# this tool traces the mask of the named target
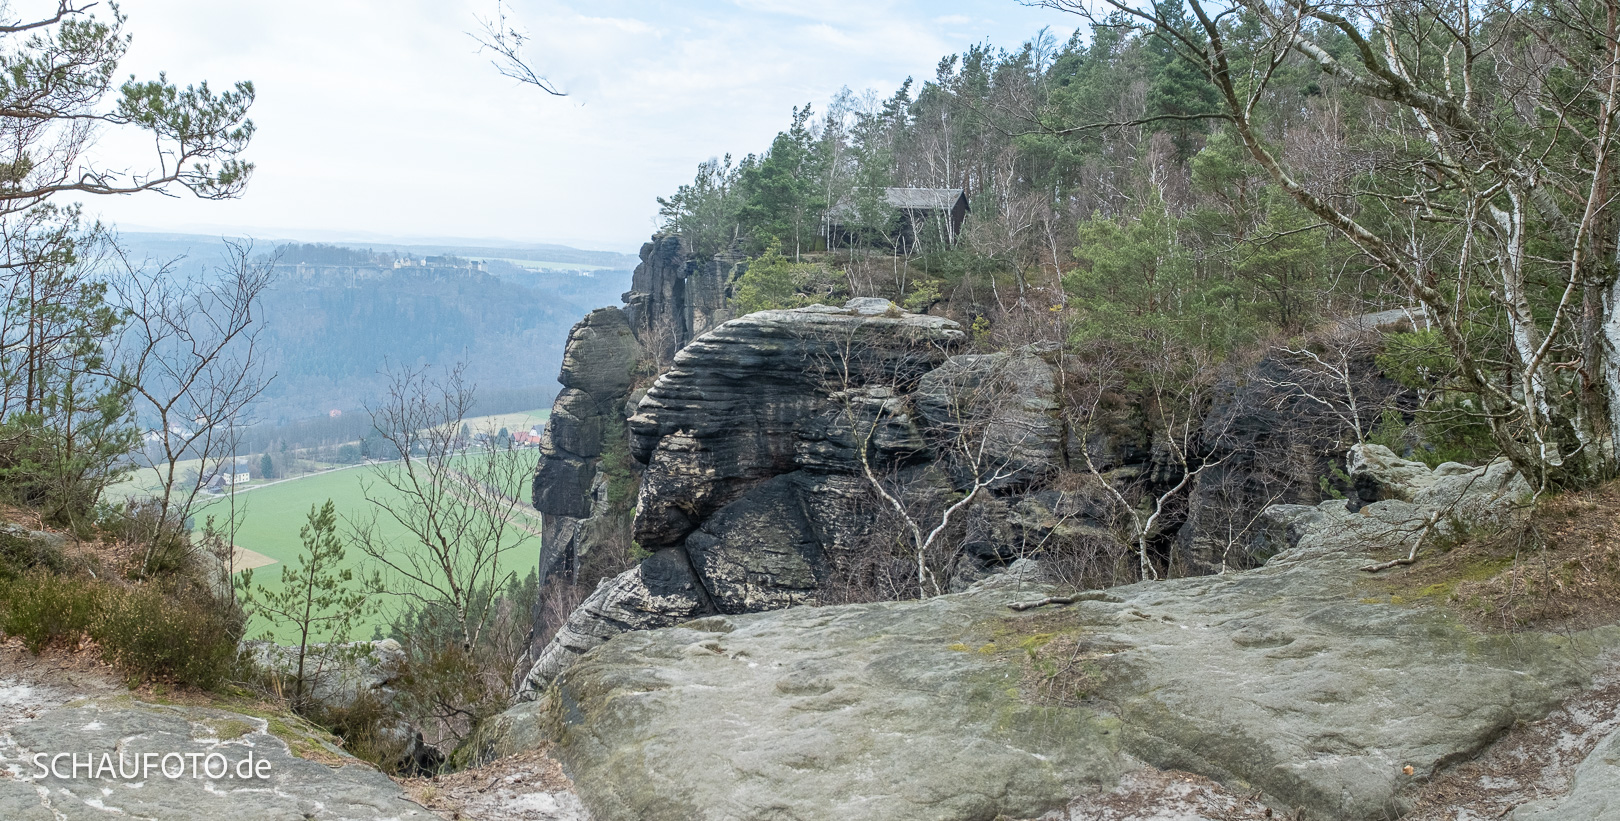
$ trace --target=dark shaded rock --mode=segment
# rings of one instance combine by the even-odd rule
[[[730,284],[746,269],[746,258],[736,250],[727,251],[708,260],[692,259],[682,238],[677,235],[661,234],[644,244],[640,252],[642,262],[633,272],[631,290],[624,295],[625,311],[632,329],[645,350],[659,362],[666,362],[694,338],[732,318],[727,306]]]
[[[1217,462],[1198,476],[1187,500],[1185,520],[1175,538],[1175,552],[1188,573],[1214,573],[1225,569],[1255,566],[1271,554],[1265,539],[1257,531],[1259,513],[1271,504],[1314,504],[1324,498],[1322,480],[1344,470],[1345,447],[1356,440],[1349,426],[1321,403],[1302,396],[1295,384],[1301,379],[1299,358],[1279,351],[1219,386],[1214,404],[1202,423],[1208,462]],[[1364,429],[1372,429],[1380,409],[1399,393],[1398,386],[1380,375],[1369,343],[1349,363],[1362,396]],[[1382,315],[1370,315],[1368,328],[1382,327]],[[1349,492],[1349,488],[1329,478],[1334,491]]]
[[[804,419],[795,427],[796,445],[795,461],[808,471],[860,474],[856,437],[863,438],[873,465],[908,464],[930,455],[928,445],[906,398],[889,386],[871,386],[834,392],[820,414]]]
[[[947,319],[903,313],[891,305],[882,313],[817,306],[794,310],[766,311],[733,320],[693,341],[675,357],[674,366],[657,380],[630,421],[633,456],[648,466],[636,517],[635,537],[645,548],[672,546],[720,508],[765,479],[798,469],[796,429],[805,421],[828,412],[831,392],[847,387],[909,385],[944,359],[946,350],[964,338],[958,325]]]
[[[601,402],[583,391],[573,388],[565,388],[556,399],[547,424],[547,430],[553,448],[589,460],[601,454],[604,435],[613,419]]]
[[[1100,487],[1088,487],[1083,489],[1062,491],[1053,489],[1007,497],[983,497],[970,508],[960,552],[951,564],[948,590],[960,592],[1019,561],[1038,556],[1045,557],[1060,553],[1079,553],[1085,542],[1106,543],[1116,539],[1109,525],[1117,513],[1115,501]]]
[[[533,483],[533,503],[535,508],[545,514],[565,517],[582,518],[590,516],[590,489],[595,476],[596,467],[594,461],[547,446],[551,437],[544,433],[541,443],[541,458]]]
[[[779,476],[759,485],[719,512],[686,538],[685,551],[721,613],[757,612],[813,602],[817,590],[829,572],[825,555],[802,508],[794,475]]]

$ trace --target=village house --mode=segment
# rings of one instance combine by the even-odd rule
[[[238,458],[227,464],[218,465],[208,477],[205,483],[205,488],[211,492],[221,492],[226,489],[252,481],[251,465],[250,460],[243,458]]]

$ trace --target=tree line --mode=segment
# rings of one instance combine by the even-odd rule
[[[1503,454],[1543,488],[1586,485],[1615,475],[1620,404],[1620,320],[1616,320],[1615,128],[1620,105],[1620,7],[1613,2],[1347,3],[1277,7],[1253,0],[1091,4],[1049,0],[1033,4],[1075,13],[1080,28],[1065,41],[1045,31],[1011,52],[984,45],[941,59],[933,77],[888,94],[840,92],[818,113],[802,105],[764,152],[703,162],[693,181],[660,201],[664,223],[701,256],[732,248],[767,259],[734,287],[747,307],[770,307],[850,294],[889,296],[917,310],[940,302],[997,337],[1057,336],[1080,358],[1138,375],[1165,363],[1218,363],[1299,336],[1337,318],[1380,309],[1406,310],[1411,329],[1389,337],[1379,363],[1422,398],[1406,436],[1483,458]],[[962,188],[973,206],[962,237],[907,252],[890,246],[894,216],[877,195],[886,187]],[[863,248],[829,248],[826,226],[836,217],[870,236]]]

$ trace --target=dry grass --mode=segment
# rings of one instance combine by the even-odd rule
[[[1589,490],[1544,499],[1526,522],[1505,532],[1476,534],[1441,542],[1425,550],[1417,564],[1380,574],[1374,584],[1395,603],[1427,601],[1446,604],[1460,611],[1473,626],[1488,630],[1577,629],[1615,623],[1620,617],[1620,481]]]

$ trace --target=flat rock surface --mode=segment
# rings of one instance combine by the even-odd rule
[[[152,706],[123,698],[49,710],[32,720],[17,723],[0,740],[0,768],[8,773],[0,782],[0,818],[17,821],[106,818],[110,815],[171,821],[194,819],[334,819],[431,819],[437,817],[407,799],[398,785],[381,773],[358,763],[336,767],[294,757],[282,741],[269,733],[266,720],[207,708]],[[62,759],[55,774],[40,775],[34,755],[43,753],[47,768],[58,753],[79,754],[81,763],[95,759],[96,773],[72,770],[72,759]],[[256,777],[239,777],[238,765],[251,754],[254,761],[266,762]],[[125,771],[117,772],[121,755]],[[169,770],[161,769],[167,755]]]
[[[7,821],[74,821],[115,817],[161,821],[277,821],[397,819],[403,821],[439,818],[406,798],[404,790],[382,773],[357,762],[337,767],[293,756],[266,719],[208,707],[155,705],[135,700],[103,667],[80,657],[33,657],[14,644],[0,645],[0,819]],[[57,754],[77,755],[82,768],[74,773],[70,757],[57,762],[61,777],[40,774],[34,755],[43,753],[47,769]],[[250,754],[260,762],[262,777],[237,778],[236,765]],[[162,756],[173,753],[183,757],[167,761],[173,778],[164,776]],[[151,769],[137,773],[146,753],[156,753]],[[232,772],[218,777],[221,762],[229,762]],[[123,764],[127,778],[115,772],[121,755]],[[86,773],[82,765],[93,760],[95,772]],[[113,770],[102,770],[104,754]],[[191,769],[196,753],[197,778]]]
[[[1132,794],[1131,782],[1176,771],[1219,784],[1224,794],[1185,799],[1235,802],[1221,813],[1249,813],[1258,799],[1288,817],[1381,820],[1409,813],[1423,787],[1454,764],[1473,758],[1520,722],[1537,720],[1590,683],[1599,656],[1620,643],[1620,632],[1485,634],[1470,629],[1443,607],[1392,603],[1364,585],[1365,546],[1398,544],[1423,522],[1422,510],[1393,500],[1348,513],[1341,504],[1281,511],[1298,537],[1296,546],[1255,571],[1118,588],[1087,601],[1014,612],[1005,605],[1046,595],[994,585],[926,601],[811,608],[701,619],[675,628],[626,634],[593,651],[560,678],[546,709],[561,757],[592,815],[602,819],[939,819],[1030,818]],[[1566,804],[1613,773],[1588,756]],[[1111,811],[1103,817],[1181,817],[1147,803],[1134,815]]]

